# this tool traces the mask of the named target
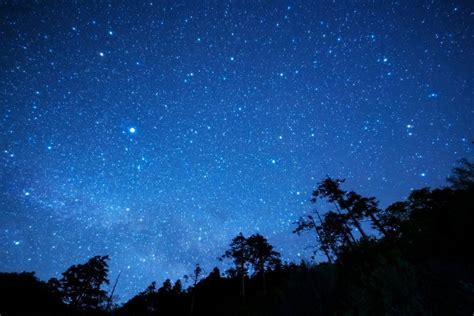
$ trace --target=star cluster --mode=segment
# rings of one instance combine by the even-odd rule
[[[2,4],[0,8],[0,219],[0,271],[35,270],[42,279],[60,275],[66,268],[98,254],[111,256],[111,278],[122,272],[117,291],[123,300],[143,289],[150,281],[181,278],[199,262],[208,273],[235,234],[263,233],[288,261],[310,257],[312,238],[292,236],[293,222],[311,207],[308,202],[313,186],[326,175],[346,178],[346,187],[380,199],[382,207],[405,197],[413,188],[442,185],[457,159],[472,156],[473,124],[473,6],[465,1],[371,3],[315,1],[167,1],[120,4],[96,3],[70,4],[21,1],[17,4]]]

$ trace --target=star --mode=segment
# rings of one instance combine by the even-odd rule
[[[232,237],[241,231],[252,234],[258,226],[289,261],[298,262],[311,256],[302,239],[293,239],[291,223],[312,208],[308,200],[315,185],[326,176],[346,178],[345,188],[375,195],[384,207],[422,185],[436,188],[446,176],[447,168],[463,157],[472,157],[472,76],[465,64],[473,43],[469,9],[436,1],[428,5],[407,6],[401,15],[399,6],[384,2],[377,11],[367,4],[337,4],[327,1],[303,1],[276,6],[266,1],[223,5],[215,1],[202,6],[197,3],[124,1],[118,9],[103,1],[60,1],[2,17],[2,63],[8,66],[0,77],[2,100],[0,139],[0,167],[6,181],[0,188],[0,240],[7,256],[0,258],[0,269],[34,270],[44,278],[94,254],[110,254],[110,279],[122,268],[128,272],[122,275],[117,290],[122,302],[145,289],[150,281],[174,280],[190,272],[197,261],[210,272]],[[153,260],[153,251],[161,253]]]

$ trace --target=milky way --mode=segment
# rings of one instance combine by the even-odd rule
[[[412,188],[443,185],[455,161],[472,155],[474,132],[473,88],[474,10],[467,1],[416,4],[412,1],[391,4],[296,1],[251,1],[238,2],[169,1],[134,4],[59,4],[25,1],[0,7],[0,171],[0,271],[34,271],[45,280],[94,255],[110,255],[111,279],[122,271],[117,291],[123,301],[154,281],[180,278],[200,262],[207,273],[216,265],[233,235],[260,232],[281,252],[284,259],[297,261],[311,257],[314,236],[293,236],[294,221],[310,209],[309,196],[318,181],[327,175],[346,178],[345,187],[380,199],[382,207],[407,196]]]

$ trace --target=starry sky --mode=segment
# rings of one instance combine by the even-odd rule
[[[474,5],[468,1],[426,1],[422,2],[254,1],[176,1],[66,4],[52,1],[18,1],[0,6],[0,271],[34,271],[45,280],[94,255],[110,255],[111,280],[122,270],[117,292],[121,300],[129,298],[154,280],[177,279],[190,272],[198,261],[209,274],[233,237],[241,231],[247,235],[260,231],[281,252],[284,259],[298,261],[312,254],[313,235],[295,236],[293,221],[311,209],[309,200],[312,189],[325,175],[346,178],[345,188],[379,198],[383,207],[407,196],[412,188],[443,185],[457,159],[473,157],[474,121],[473,93]]]

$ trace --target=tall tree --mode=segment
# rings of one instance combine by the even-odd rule
[[[318,185],[312,192],[312,196],[310,200],[313,204],[317,203],[318,199],[324,199],[328,202],[333,204],[337,212],[342,215],[343,213],[341,209],[340,205],[344,205],[343,199],[345,192],[340,189],[340,185],[346,180],[342,179],[333,179],[328,176],[322,181]],[[344,225],[348,226],[349,235],[353,242],[356,243],[356,239],[353,235],[348,222],[344,223]]]
[[[181,280],[178,279],[173,286],[172,290],[174,294],[182,294],[183,291],[182,286]]]
[[[385,228],[377,217],[377,216],[381,211],[378,207],[378,201],[373,197],[368,198],[364,197],[353,191],[351,191],[345,194],[346,208],[350,214],[359,220],[367,216],[372,222],[372,227],[380,232],[385,236],[388,234]]]
[[[266,294],[266,284],[265,271],[270,268],[273,268],[281,262],[280,257],[280,253],[273,250],[273,246],[268,243],[267,239],[263,236],[259,234],[255,234],[250,236],[247,240],[247,245],[249,248],[249,262],[253,267],[256,274],[261,274],[264,294]]]
[[[202,275],[202,268],[201,268],[199,263],[198,262],[195,266],[195,270],[194,268],[193,273],[191,277],[191,278],[193,282],[193,286],[195,287],[199,281]]]
[[[346,225],[347,219],[347,215],[330,211],[323,215],[324,217],[322,225],[324,228],[324,232],[323,239],[326,243],[330,244],[335,245],[336,249],[344,247],[351,247],[354,245],[350,235],[350,228]],[[337,249],[337,253],[340,253]]]
[[[202,274],[202,269],[199,264],[198,262],[195,266],[195,270],[194,268],[193,273],[191,276],[192,282],[193,280],[192,297],[190,307],[190,315],[192,315],[194,310],[195,300],[197,290],[196,286],[200,279]],[[189,277],[185,276],[186,279]]]
[[[221,274],[219,268],[215,267],[214,267],[212,271],[210,273],[207,278],[209,280],[219,280],[221,278]]]
[[[221,259],[227,258],[232,259],[235,266],[235,271],[237,275],[241,281],[241,286],[240,293],[242,297],[245,297],[245,281],[249,264],[250,254],[247,240],[242,233],[233,238],[229,246],[231,248],[227,249]]]
[[[51,279],[48,284],[55,286],[65,302],[74,308],[82,310],[99,309],[107,300],[107,292],[100,287],[105,284],[109,284],[108,276],[108,256],[96,256],[88,260],[85,264],[74,265],[62,273],[62,279]]]
[[[163,283],[161,288],[158,289],[158,293],[162,294],[167,293],[173,292],[172,291],[172,284],[170,279],[166,279]]]
[[[334,245],[324,238],[324,233],[323,228],[319,223],[318,225],[316,221],[312,215],[307,215],[305,216],[301,216],[295,224],[298,226],[292,232],[299,235],[305,231],[314,231],[318,239],[319,249],[321,249],[324,253],[327,258],[329,263],[333,263],[331,252],[330,254],[331,249],[333,253],[336,254],[335,250]],[[318,217],[320,223],[322,223],[322,220],[317,209],[313,210]]]
[[[353,211],[352,206],[352,200],[350,200],[345,191],[340,188],[341,184],[346,180],[342,179],[333,179],[328,177],[323,180],[313,192],[312,201],[316,202],[317,198],[320,197],[326,198],[329,202],[333,203],[338,213],[343,214],[344,210],[348,215],[347,219],[350,220],[360,233],[364,239],[368,239],[368,236],[365,232],[360,222],[362,215]],[[355,239],[349,229],[349,234],[352,240],[355,242]]]
[[[474,162],[470,162],[469,160],[465,159],[461,159],[458,166],[453,169],[453,173],[447,180],[451,185],[454,189],[465,190],[472,190],[474,187]]]
[[[396,202],[387,207],[379,216],[381,224],[384,226],[386,233],[388,237],[400,237],[400,231],[402,223],[408,219],[409,215],[409,210],[408,208],[409,204],[405,201],[401,202]]]

